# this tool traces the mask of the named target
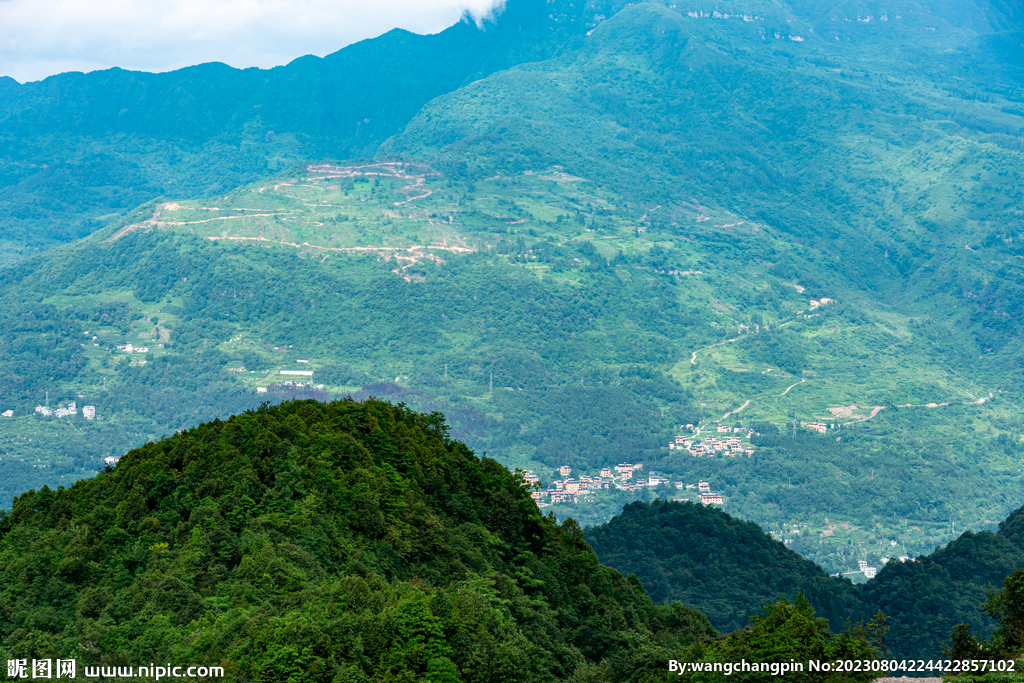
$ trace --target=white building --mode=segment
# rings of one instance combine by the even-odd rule
[[[90,405],[86,405],[88,406],[83,406],[82,412],[84,417],[88,420],[92,420],[95,419],[95,407]]]

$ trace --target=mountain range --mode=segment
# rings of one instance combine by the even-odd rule
[[[672,483],[647,490],[612,489],[549,508],[595,528],[594,545],[646,509],[632,501],[679,497],[700,479],[721,491],[728,512],[756,523],[832,574],[887,559],[893,542],[922,563],[889,564],[867,587],[806,595],[837,629],[843,601],[900,615],[923,609],[927,626],[894,626],[907,653],[933,649],[957,619],[984,629],[982,581],[1000,582],[1021,552],[997,524],[1022,505],[1024,437],[1021,418],[1022,184],[1024,16],[1011,2],[698,2],[688,5],[511,1],[493,23],[462,22],[433,37],[396,32],[268,71],[202,65],[162,75],[113,71],[61,75],[27,85],[0,79],[0,225],[0,402],[0,492],[6,501],[30,489],[68,485],[132,448],[205,422],[295,397],[376,396],[448,416],[454,436],[509,467],[534,470],[548,485],[562,464],[587,475],[622,462],[640,463]],[[663,558],[637,560],[608,546],[601,560],[638,575],[658,599],[688,599],[686,572]],[[694,457],[675,442],[702,440],[717,427],[749,433],[750,458]],[[718,615],[705,603],[716,629],[736,628],[764,596],[757,594]],[[961,587],[960,578],[977,556],[995,558]],[[936,612],[924,596],[939,585],[949,588]],[[72,417],[48,416],[44,410],[76,402]]]

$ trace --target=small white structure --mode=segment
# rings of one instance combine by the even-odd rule
[[[84,416],[87,420],[91,420],[95,419],[95,406],[88,405],[83,407],[82,411]]]
[[[45,406],[39,405],[35,407],[35,412],[40,414],[44,416],[48,416],[52,415],[53,411]]]
[[[7,417],[13,417],[14,413],[14,411],[9,409],[0,414],[0,416]]]
[[[267,387],[257,387],[257,393],[267,393],[268,389]]]
[[[139,353],[144,354],[149,352],[149,347],[136,347],[129,343],[126,344],[116,346],[117,350],[123,351],[130,354],[135,353]]]

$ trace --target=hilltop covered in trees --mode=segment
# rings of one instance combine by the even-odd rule
[[[655,607],[637,580],[600,565],[577,523],[541,516],[518,477],[452,439],[439,414],[425,415],[373,399],[360,403],[295,401],[208,423],[127,453],[116,467],[68,489],[29,491],[0,520],[0,658],[77,658],[80,663],[129,666],[140,662],[175,661],[222,667],[236,681],[445,681],[564,680],[576,675],[594,681],[667,680],[669,659],[716,660],[739,649],[752,658],[772,656],[763,644],[800,622],[820,635],[800,655],[873,656],[863,638],[830,635],[826,623],[805,603],[777,605],[759,624],[757,634],[719,639],[704,616],[678,603]]]

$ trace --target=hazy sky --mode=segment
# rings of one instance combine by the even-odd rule
[[[456,22],[466,9],[476,17],[486,16],[505,0],[0,0],[0,74],[25,82],[68,71],[88,71],[116,66],[134,70],[165,71],[203,62],[220,61],[236,67],[280,65],[307,53],[323,56],[359,40],[376,36],[398,26],[419,33],[435,33]]]

